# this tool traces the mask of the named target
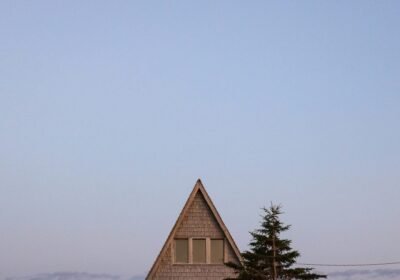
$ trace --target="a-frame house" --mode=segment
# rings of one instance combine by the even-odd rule
[[[202,279],[213,280],[221,280],[227,277],[234,277],[234,270],[225,264],[231,262],[240,264],[241,260],[240,252],[228,230],[222,220],[199,178],[196,183],[172,230],[148,274],[145,280],[170,280],[174,279],[183,280],[198,280]]]

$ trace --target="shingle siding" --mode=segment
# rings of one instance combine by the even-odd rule
[[[223,264],[173,264],[172,257],[172,241],[168,246],[164,254],[161,258],[158,268],[154,275],[153,280],[197,280],[201,279],[210,280],[221,280],[225,278],[234,276],[233,269]],[[223,231],[219,225],[201,192],[197,192],[191,205],[190,206],[176,232],[174,238],[206,237],[211,238],[219,238],[224,239],[225,236]],[[238,263],[239,261],[229,243],[225,241],[224,243],[228,262],[233,262]]]
[[[220,238],[224,238],[223,232],[219,226],[211,211],[206,203],[204,198],[202,194],[198,192],[195,197],[188,211],[176,233],[175,238],[203,237]]]

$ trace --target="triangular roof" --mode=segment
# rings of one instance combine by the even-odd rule
[[[160,263],[162,257],[166,251],[170,243],[172,242],[176,232],[189,209],[197,193],[200,192],[203,196],[206,203],[224,234],[226,239],[233,250],[234,253],[240,262],[242,260],[240,252],[232,237],[219,214],[211,199],[205,189],[200,179],[198,179],[181,212],[167,239],[162,248],[148,274],[146,279],[151,279],[158,267]]]

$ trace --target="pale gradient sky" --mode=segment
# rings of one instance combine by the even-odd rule
[[[400,1],[165,1],[4,1],[0,3],[0,278],[61,271],[81,271],[129,276],[146,273],[159,251],[196,180],[200,177],[240,248],[244,251],[249,241],[249,231],[258,226],[260,207],[273,202],[282,204],[286,213],[282,219],[293,226],[288,235],[302,254],[300,261],[331,263],[392,261],[400,259]]]

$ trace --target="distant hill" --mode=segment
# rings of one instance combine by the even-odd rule
[[[129,278],[128,279],[124,279],[117,275],[105,274],[99,274],[83,272],[57,272],[53,273],[45,273],[19,277],[8,277],[4,280],[144,280],[145,276],[141,275],[137,275]]]
[[[129,279],[130,280],[144,280],[145,278],[145,276],[141,275],[137,276],[134,276]]]
[[[53,273],[46,273],[27,276],[19,277],[8,277],[3,280],[144,280],[146,276],[142,275],[136,275],[129,278],[123,278],[117,275],[107,274],[98,274],[82,272],[57,272]],[[328,273],[328,279],[337,280],[400,280],[400,269],[396,268],[391,269],[387,268],[386,269],[382,269],[366,270],[358,269],[342,271],[339,271]]]
[[[383,269],[371,269],[373,270],[365,269],[355,269],[343,271],[340,271],[328,273],[328,279],[337,280],[365,280],[369,279],[378,280],[400,280],[400,269],[394,268],[393,269],[389,268]]]

